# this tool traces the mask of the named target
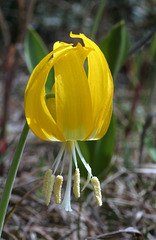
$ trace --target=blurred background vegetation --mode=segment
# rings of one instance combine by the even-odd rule
[[[3,232],[3,239],[85,239],[101,234],[116,231],[115,235],[109,236],[110,239],[156,239],[156,182],[156,84],[156,0],[117,0],[102,1],[88,0],[77,1],[53,0],[42,1],[38,0],[11,0],[7,1],[1,0],[0,6],[0,124],[0,196],[1,196],[18,139],[25,120],[23,102],[25,88],[32,70],[45,54],[52,49],[53,43],[57,41],[71,42],[68,32],[83,33],[88,37],[94,39],[104,53],[109,64],[114,80],[115,91],[113,116],[110,127],[106,135],[101,141],[80,143],[82,152],[93,168],[93,173],[99,176],[101,180],[104,204],[102,208],[97,208],[89,188],[88,195],[82,195],[80,201],[73,200],[73,214],[61,212],[54,203],[47,209],[41,196],[41,192],[37,187],[46,168],[51,162],[58,152],[58,143],[46,143],[39,140],[32,134],[30,134],[18,173],[8,211],[9,214]],[[126,236],[117,231],[133,227],[129,232],[125,231]],[[82,170],[82,176],[87,174]],[[137,234],[133,229],[138,229]]]

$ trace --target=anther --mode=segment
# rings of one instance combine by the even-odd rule
[[[43,184],[42,194],[45,198],[46,197],[48,189],[48,183],[49,179],[52,174],[52,170],[50,169],[48,169],[45,174]]]
[[[101,190],[100,183],[97,177],[92,177],[91,182],[91,183],[93,187],[94,194],[98,205],[101,206],[102,206],[102,199]]]
[[[80,173],[79,168],[76,168],[74,178],[74,182],[73,191],[76,198],[79,198],[80,196]]]
[[[59,175],[56,177],[56,179],[54,187],[54,195],[56,204],[60,204],[61,202],[61,192],[63,180],[63,176]]]
[[[52,174],[49,178],[48,183],[48,187],[46,197],[46,205],[48,206],[50,202],[51,197],[53,189],[54,182],[55,180],[55,176],[53,175]]]

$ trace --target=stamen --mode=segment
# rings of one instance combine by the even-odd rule
[[[53,168],[56,163],[56,165],[54,171],[53,175],[54,174],[55,174],[57,170],[59,164],[61,160],[62,156],[64,152],[65,146],[66,146],[65,143],[63,143],[61,148],[53,164],[51,168]]]
[[[79,198],[80,196],[80,173],[79,168],[76,168],[74,178],[74,182],[73,191],[76,198]]]
[[[60,204],[61,202],[61,192],[63,180],[63,176],[59,175],[56,177],[54,188],[54,195],[56,204]]]
[[[76,169],[78,168],[76,154],[75,147],[75,143],[73,142],[71,142],[71,148],[74,161],[74,162]]]
[[[48,182],[52,173],[52,170],[50,169],[48,169],[45,174],[43,184],[42,194],[45,198],[46,197],[48,189]]]
[[[81,160],[89,174],[92,176],[92,174],[91,169],[89,165],[85,160],[83,156],[77,143],[76,141],[75,145],[76,149]]]
[[[102,199],[101,190],[100,183],[97,177],[92,177],[91,181],[93,188],[95,197],[98,205],[101,206],[102,206]]]
[[[48,206],[50,202],[51,197],[53,189],[54,182],[55,180],[55,176],[53,175],[51,175],[48,181],[48,187],[46,197],[46,205]]]
[[[71,198],[70,200],[71,196],[71,185],[72,169],[72,154],[70,154],[70,158],[69,161],[70,159],[69,168],[67,182],[67,184],[65,194],[64,199],[60,207],[60,209],[65,209],[67,211],[72,211],[71,206]]]
[[[60,175],[62,175],[64,168],[67,155],[67,150],[65,148],[64,156],[63,157],[62,164],[61,168]]]
[[[89,164],[87,164],[88,166],[88,168],[90,168],[90,172],[88,172],[87,180],[81,191],[81,192],[84,191],[84,190],[87,186],[89,184],[91,177],[91,173],[90,175],[91,169],[90,167]]]

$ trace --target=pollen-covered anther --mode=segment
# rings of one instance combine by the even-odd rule
[[[56,177],[56,179],[54,187],[54,195],[56,204],[60,204],[61,202],[61,192],[63,180],[63,176],[59,175]]]
[[[102,206],[102,199],[101,190],[100,183],[97,177],[92,177],[91,182],[91,183],[93,187],[94,194],[98,205],[101,206]]]
[[[80,173],[79,168],[76,168],[74,178],[74,182],[73,191],[76,198],[79,198],[80,196]]]
[[[52,174],[52,170],[50,169],[48,169],[45,174],[43,184],[42,194],[45,198],[46,197],[48,189],[48,182],[50,178],[50,177]]]
[[[46,205],[48,206],[50,202],[51,197],[53,189],[53,187],[55,180],[55,176],[53,175],[51,175],[48,180],[48,187],[46,197]]]

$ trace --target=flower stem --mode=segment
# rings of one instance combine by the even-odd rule
[[[2,196],[2,198],[0,204],[0,238],[1,236],[2,230],[6,213],[10,197],[13,186],[17,172],[20,161],[24,148],[26,141],[27,136],[29,131],[29,126],[28,128],[27,121],[25,124],[21,135],[17,146],[13,160],[10,168],[6,183]]]
[[[107,0],[101,0],[101,2],[98,8],[97,13],[95,17],[94,23],[92,28],[91,35],[92,36],[90,36],[93,41],[95,40],[95,36],[98,28],[100,19],[104,8],[105,2]]]

